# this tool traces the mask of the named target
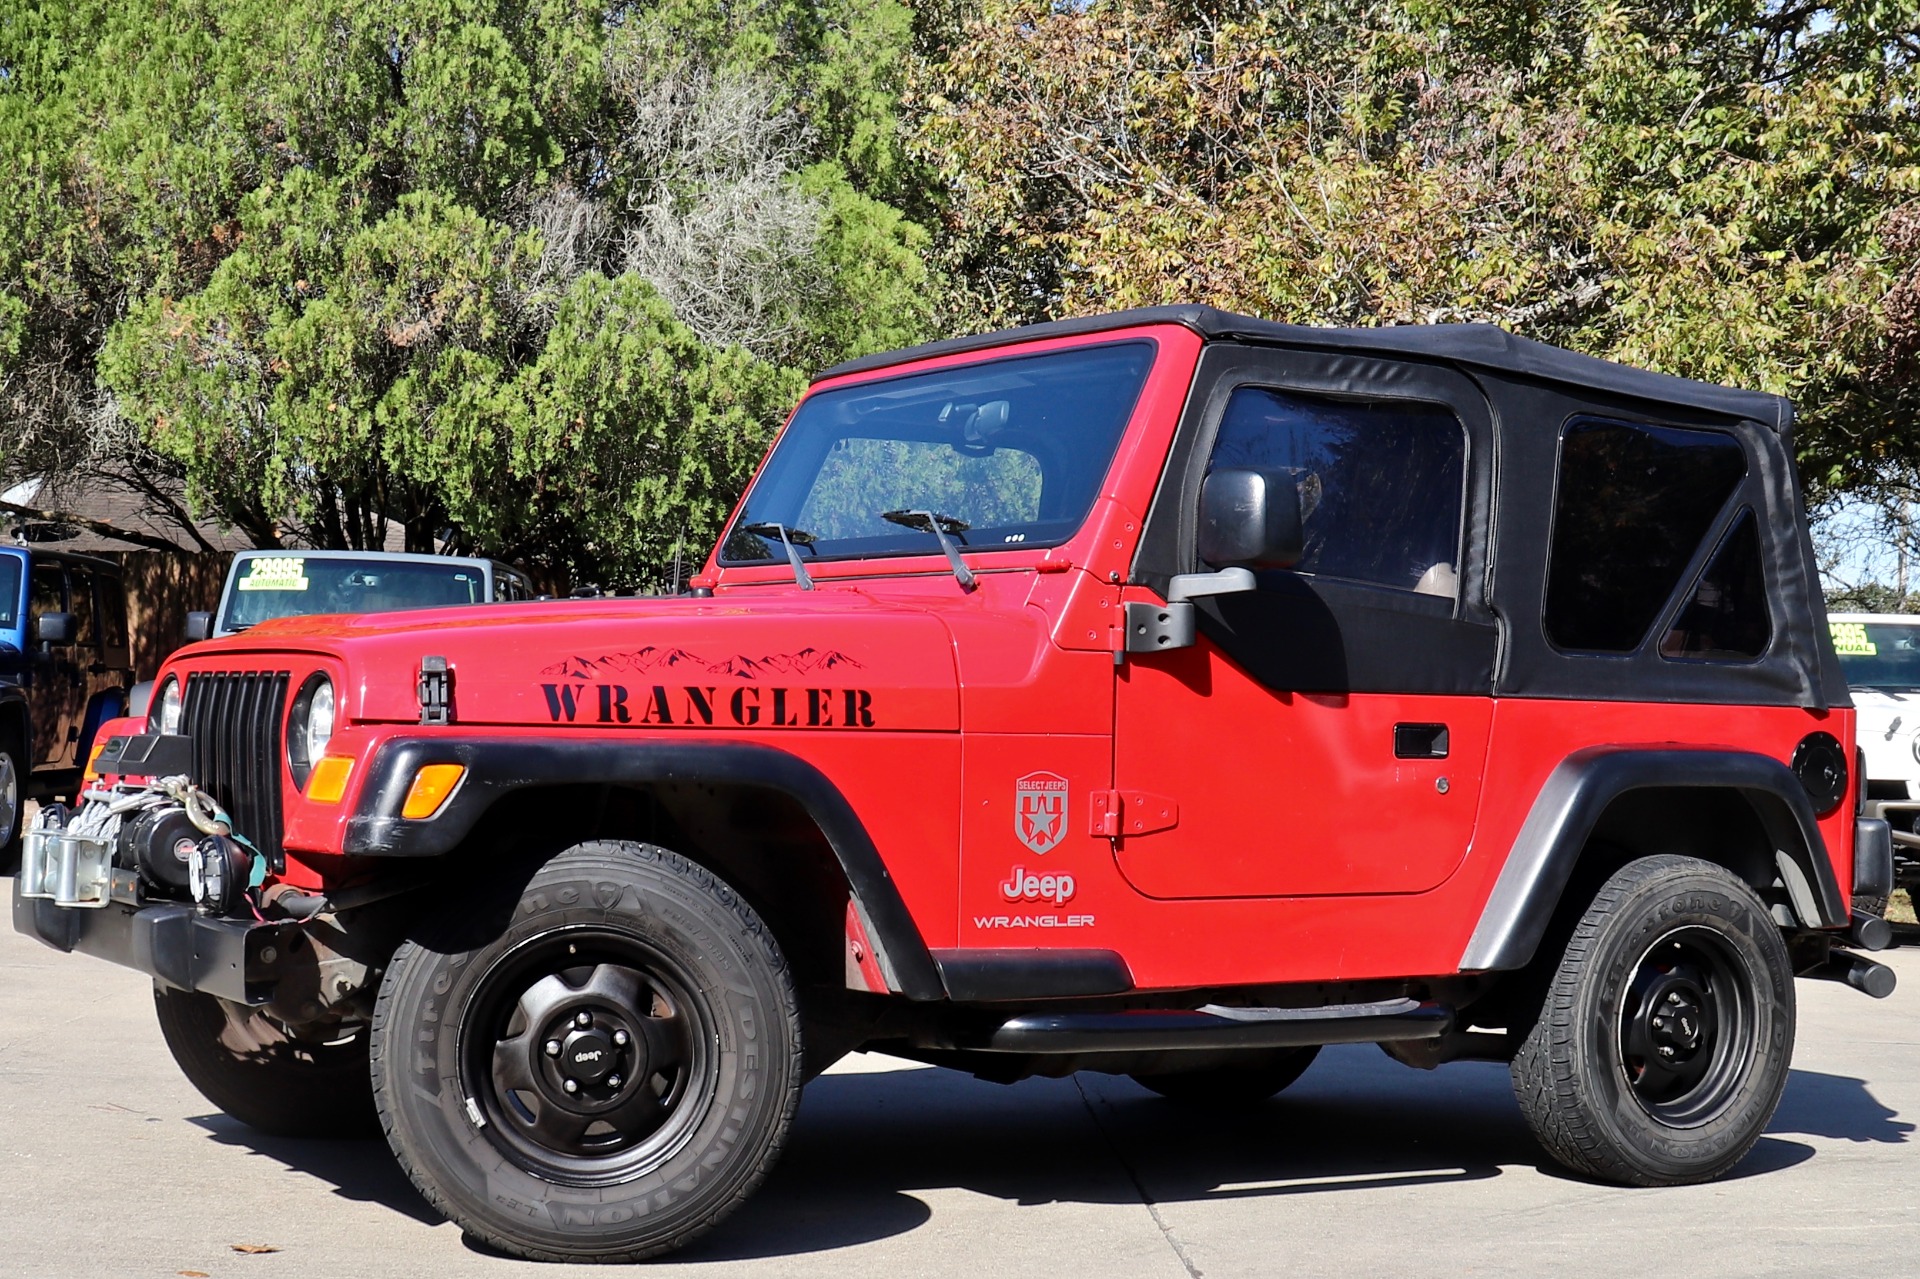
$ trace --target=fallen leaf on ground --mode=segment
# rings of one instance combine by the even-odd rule
[[[195,1270],[183,1270],[176,1273],[184,1279],[211,1279],[207,1272],[202,1272]]]
[[[229,1246],[235,1253],[254,1255],[276,1253],[282,1250],[278,1246],[259,1244],[234,1244]]]

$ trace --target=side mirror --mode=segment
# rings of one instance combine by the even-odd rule
[[[1216,567],[1238,566],[1256,569],[1284,569],[1298,563],[1303,551],[1301,507],[1297,485],[1287,472],[1245,468],[1215,470],[1206,476],[1201,489],[1197,550],[1199,560]]]
[[[205,611],[191,611],[186,614],[185,637],[188,642],[194,642],[209,639],[212,633],[212,613]]]
[[[48,612],[40,615],[35,622],[35,638],[42,644],[48,646],[68,646],[74,643],[77,630],[74,614],[63,612]]]

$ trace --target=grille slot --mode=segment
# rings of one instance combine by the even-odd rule
[[[193,782],[213,797],[233,819],[236,832],[250,840],[278,869],[282,863],[282,802],[280,772],[289,672],[194,672],[187,677],[183,697],[181,731],[192,739]]]

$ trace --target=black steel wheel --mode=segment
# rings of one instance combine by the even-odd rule
[[[1220,1106],[1253,1104],[1271,1098],[1297,1081],[1320,1053],[1320,1047],[1316,1045],[1246,1054],[1246,1060],[1204,1069],[1172,1073],[1135,1073],[1130,1076],[1136,1083],[1170,1100],[1187,1104]]]
[[[601,841],[576,846],[544,865],[503,913],[504,927],[475,931],[472,921],[490,914],[485,903],[462,903],[401,947],[385,975],[375,1013],[372,1068],[377,1103],[394,1152],[428,1200],[477,1238],[497,1249],[537,1260],[632,1261],[679,1248],[714,1225],[752,1192],[777,1157],[798,1100],[803,1058],[797,1004],[783,957],[753,909],[706,869],[652,845]]]
[[[260,1131],[286,1137],[365,1137],[379,1133],[369,1077],[368,1030],[365,1024],[319,1032],[298,1031],[273,1020],[264,1011],[230,1003],[208,994],[178,991],[155,984],[155,1010],[166,1044],[189,1081],[213,1104],[232,1117]]]
[[[1776,1108],[1787,1078],[1795,1025],[1793,974],[1787,949],[1767,908],[1750,887],[1720,867],[1687,857],[1657,856],[1632,862],[1609,879],[1574,930],[1552,978],[1544,1004],[1511,1066],[1516,1093],[1539,1140],[1558,1161],[1579,1172],[1624,1184],[1667,1185],[1709,1180],[1730,1170],[1758,1140]]]

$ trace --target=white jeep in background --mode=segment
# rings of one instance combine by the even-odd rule
[[[1833,643],[1849,685],[1858,717],[1857,742],[1865,758],[1867,812],[1887,819],[1893,832],[1896,885],[1913,890],[1920,887],[1920,614],[1835,613],[1828,615]]]

